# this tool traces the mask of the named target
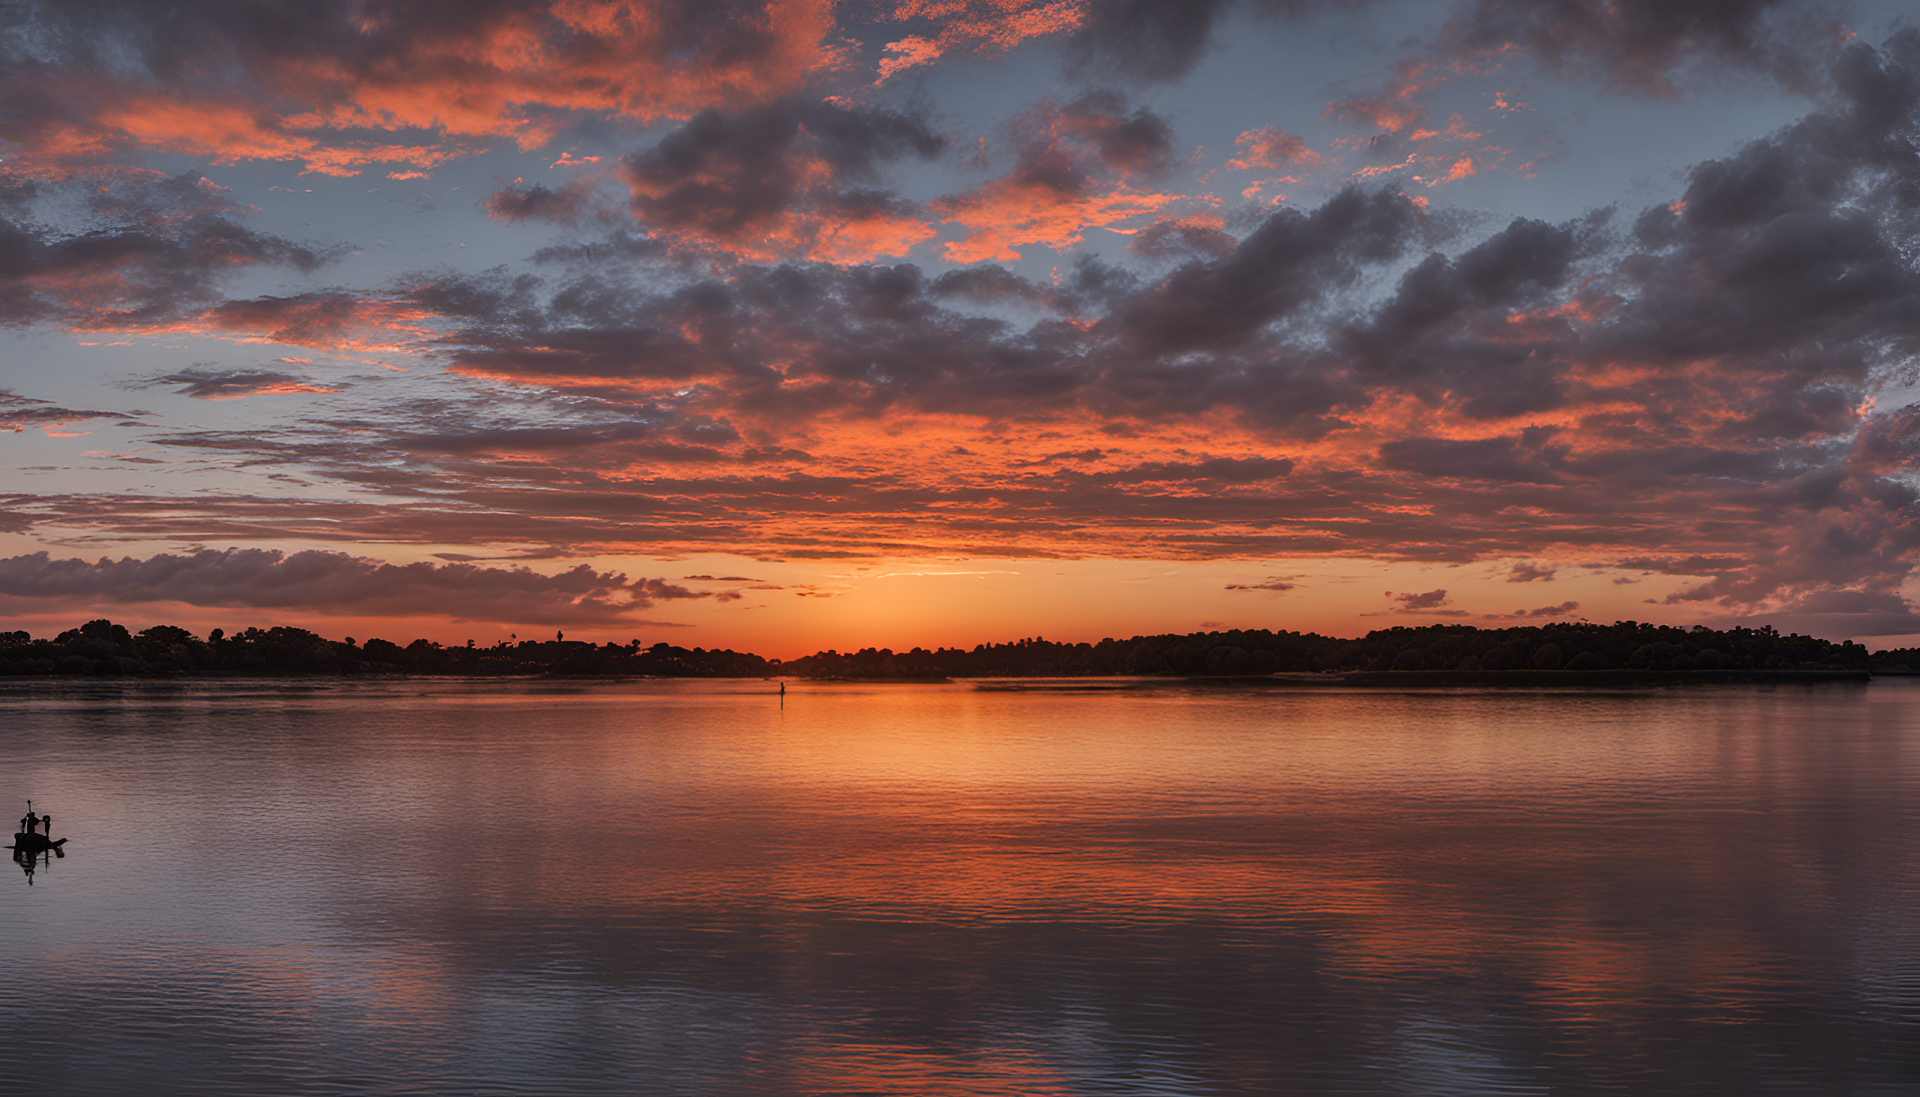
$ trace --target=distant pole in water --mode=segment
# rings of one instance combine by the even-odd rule
[[[786,691],[786,687],[784,681],[779,683],[779,690],[780,706],[784,709],[784,699]]]

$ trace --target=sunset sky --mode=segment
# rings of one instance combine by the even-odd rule
[[[134,627],[296,625],[339,638],[659,640],[789,657],[817,650],[1241,628],[1359,633],[1396,624],[1636,620],[1759,624],[1889,647],[1920,637],[1910,576],[1920,544],[1920,35],[1901,21],[1911,4],[1761,0],[672,0],[184,0],[0,2],[0,353],[0,617],[39,636],[103,615]]]

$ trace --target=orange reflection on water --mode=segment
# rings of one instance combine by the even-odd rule
[[[772,1076],[796,1093],[890,1093],[948,1097],[988,1093],[1035,1097],[1065,1097],[1085,1091],[1078,1076],[1029,1052],[985,1047],[958,1052],[940,1047],[883,1045],[867,1041],[787,1049]]]
[[[1465,1070],[1473,1093],[1551,1060],[1685,1071],[1669,1030],[1724,1029],[1742,1055],[1750,1026],[1817,1007],[1854,963],[1855,909],[1887,908],[1915,861],[1890,828],[1915,733],[1876,738],[1862,696],[1725,691],[1682,695],[1266,693],[1183,689],[1002,693],[967,686],[833,687],[797,683],[783,706],[759,684],[403,683],[183,699],[153,710],[153,736],[90,737],[71,770],[29,769],[59,792],[76,848],[103,862],[120,854],[103,840],[149,819],[191,817],[242,860],[206,861],[189,886],[131,860],[102,889],[135,886],[162,912],[191,911],[194,935],[163,925],[150,954],[314,1025],[353,1021],[430,1043],[492,1009],[485,1038],[561,1044],[587,1030],[639,1063],[690,1055],[750,1093],[1061,1094],[1124,1078],[1140,1092],[1274,1091],[1325,1056],[1416,1077]],[[101,902],[91,943],[61,953],[62,994],[125,971],[127,931]],[[334,842],[343,820],[383,836],[377,847]],[[67,859],[51,880],[65,886],[95,861]]]

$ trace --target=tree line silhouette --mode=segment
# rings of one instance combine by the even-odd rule
[[[43,640],[22,631],[0,632],[0,676],[161,676],[241,674],[334,674],[529,675],[906,679],[997,677],[1170,676],[1242,676],[1339,671],[1828,670],[1920,671],[1920,649],[1869,650],[1862,645],[1756,628],[1676,627],[1625,621],[1607,625],[1574,622],[1492,629],[1454,624],[1388,628],[1354,639],[1291,631],[1239,630],[1102,639],[1097,643],[1064,643],[1035,638],[965,648],[829,650],[785,662],[745,652],[656,644],[518,640],[486,646],[445,646],[422,638],[404,646],[382,639],[334,641],[297,627],[212,631],[205,639],[177,626],[159,625],[137,632],[102,618]]]
[[[491,646],[447,646],[420,638],[405,646],[381,639],[334,641],[294,627],[249,628],[230,634],[215,628],[204,640],[178,626],[160,625],[136,633],[103,618],[39,641],[22,631],[0,632],[0,676],[162,676],[208,674],[367,674],[400,673],[447,675],[649,675],[679,677],[756,677],[768,674],[768,661],[756,655],[725,650],[687,649],[660,643],[644,648],[640,643],[599,645],[567,640],[502,642]]]

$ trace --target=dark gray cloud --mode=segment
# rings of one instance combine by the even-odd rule
[[[1069,42],[1069,56],[1080,71],[1109,79],[1164,81],[1187,75],[1210,45],[1215,23],[1231,5],[1229,0],[1117,0],[1091,6],[1084,24]]]
[[[1044,108],[1015,125],[1013,134],[1022,147],[1023,164],[1040,164],[1056,152],[1055,140],[1064,135],[1080,145],[1105,172],[1127,178],[1151,177],[1170,169],[1177,155],[1173,127],[1167,119],[1142,106],[1130,109],[1125,98],[1114,90],[1093,91],[1057,109]]]
[[[282,297],[264,296],[241,300],[228,299],[198,314],[196,320],[215,329],[247,336],[264,336],[276,343],[334,349],[349,348],[370,337],[376,344],[418,338],[416,322],[425,318],[417,308],[389,293],[358,294],[340,290],[322,290]]]
[[[945,151],[947,141],[918,116],[885,109],[792,99],[736,112],[703,111],[649,149],[622,159],[619,176],[631,189],[630,211],[643,225],[726,246],[765,245],[767,238],[794,235],[788,215],[801,214],[823,220],[826,227],[877,217],[912,215],[913,207],[877,186],[884,166],[906,157],[935,158]],[[803,235],[785,244],[804,255],[813,241]]]
[[[1807,90],[1817,83],[1820,63],[1818,46],[1835,38],[1848,5],[1835,0],[1471,0],[1448,25],[1442,48],[1482,54],[1516,46],[1528,52],[1542,68],[1567,78],[1591,80],[1613,89],[1659,95],[1678,94],[1678,83],[1689,69],[1706,67],[1756,72],[1797,90]]]
[[[1232,0],[1107,0],[1089,5],[1083,25],[1070,38],[1067,45],[1069,69],[1082,77],[1133,82],[1171,81],[1187,75],[1213,46],[1220,22],[1238,6],[1259,15],[1295,19],[1326,11],[1364,8],[1371,0],[1253,0],[1241,5]]]
[[[33,188],[35,200],[50,200],[78,192],[85,196],[86,212],[79,222],[61,231],[35,221],[0,218],[0,325],[54,321],[83,329],[169,322],[215,304],[233,273],[258,265],[280,265],[311,272],[337,255],[339,250],[294,242],[250,230],[235,220],[242,212],[225,191],[192,172],[169,178],[152,172],[86,177],[60,185],[39,184]]]
[[[1611,89],[1658,95],[1677,94],[1679,82],[1693,70],[1757,73],[1799,91],[1817,85],[1821,64],[1820,47],[1840,34],[1849,5],[1843,0],[1463,0],[1455,5],[1435,49],[1441,54],[1481,58],[1516,48],[1530,55],[1542,68],[1564,78],[1595,82]],[[1067,42],[1068,69],[1085,78],[1142,83],[1176,80],[1189,74],[1215,45],[1222,23],[1235,10],[1287,20],[1368,6],[1366,0],[1109,0],[1089,6],[1085,21]]]
[[[450,352],[458,370],[537,383],[544,378],[709,382],[709,399],[726,392],[730,410],[755,415],[776,410],[794,420],[849,407],[868,414],[894,409],[990,415],[1083,407],[1155,417],[1225,407],[1284,426],[1363,394],[1304,361],[1276,360],[1270,350],[1246,356],[1223,354],[1169,368],[1162,360],[1203,349],[1177,341],[1186,332],[1155,333],[1161,346],[1143,349],[1110,319],[1088,327],[1044,319],[1027,329],[950,306],[999,298],[1072,314],[1114,300],[1122,310],[1146,311],[1174,292],[1162,287],[1134,293],[1134,277],[1091,261],[1074,266],[1059,287],[1040,287],[991,267],[930,280],[916,267],[743,268],[662,293],[631,286],[599,273],[581,273],[554,290],[504,278],[439,277],[412,289],[409,301],[465,323]],[[1196,326],[1192,336],[1213,343],[1226,337],[1217,326]],[[1267,317],[1279,319],[1288,303],[1276,302]]]
[[[1044,303],[1051,300],[1050,289],[995,265],[983,265],[943,272],[927,289],[934,298],[958,298],[977,304],[993,304],[1005,302]]]
[[[298,374],[267,368],[197,365],[188,369],[160,375],[138,382],[140,387],[179,385],[175,393],[202,400],[230,400],[253,396],[339,392],[339,386],[318,383]]]
[[[1569,619],[1580,607],[1579,601],[1569,600],[1556,605],[1519,610],[1504,614],[1490,614],[1485,616],[1496,619]]]
[[[1742,77],[1769,79],[1789,92],[1812,93],[1819,89],[1836,46],[1852,35],[1840,21],[1850,6],[1847,0],[1461,0],[1435,39],[1401,60],[1382,86],[1327,105],[1324,116],[1377,132],[1368,144],[1369,157],[1382,166],[1397,161],[1408,149],[1401,135],[1429,125],[1424,98],[1434,85],[1467,71],[1512,70],[1522,57],[1562,80],[1596,84],[1609,91],[1678,99],[1686,86]]]
[[[509,186],[490,196],[483,204],[484,211],[495,221],[516,223],[531,220],[572,225],[593,213],[595,183],[591,178],[575,179],[556,189],[538,183],[529,187]]]
[[[970,224],[991,224],[1010,217],[1026,216],[1050,206],[1071,204],[1108,191],[1117,180],[1149,180],[1171,169],[1178,159],[1172,123],[1145,107],[1130,107],[1125,97],[1111,90],[1096,90],[1064,105],[1046,99],[1009,121],[1005,135],[1015,161],[1006,173],[974,191],[945,196],[930,204],[941,215]]]
[[[0,391],[0,429],[18,433],[30,428],[48,428],[95,419],[107,418],[124,419],[128,412],[74,409],[60,406],[50,401],[18,395],[10,392]]]
[[[1464,440],[1416,437],[1384,442],[1378,451],[1378,467],[1425,477],[1440,477],[1506,483],[1559,483],[1571,447],[1551,445],[1543,436],[1532,446],[1524,436]]]
[[[1120,308],[1112,320],[1136,348],[1151,355],[1243,344],[1270,325],[1324,299],[1327,294],[1355,281],[1364,269],[1397,259],[1423,233],[1418,212],[1404,197],[1384,191],[1368,194],[1350,187],[1308,213],[1286,207],[1273,213],[1229,254],[1214,262],[1191,262]]]
[[[622,573],[596,572],[585,564],[549,577],[525,568],[489,568],[460,563],[395,565],[333,552],[307,551],[288,554],[262,549],[237,549],[180,555],[160,554],[147,559],[54,560],[46,552],[0,559],[0,595],[102,605],[174,601],[199,606],[399,615],[442,615],[457,619],[536,624],[559,624],[621,621],[660,602],[711,597],[658,579],[630,579]]]
[[[1238,239],[1223,231],[1218,219],[1200,219],[1163,218],[1132,236],[1126,248],[1129,254],[1145,259],[1214,260],[1228,255],[1238,247]]]
[[[1425,394],[1447,393],[1473,415],[1500,419],[1564,404],[1570,325],[1547,321],[1541,328],[1515,328],[1511,318],[1536,310],[1549,311],[1564,301],[1563,291],[1578,259],[1591,257],[1612,241],[1603,232],[1610,218],[1603,212],[1559,227],[1522,218],[1454,258],[1433,252],[1402,277],[1394,295],[1363,324],[1342,326],[1331,335],[1336,350],[1365,374],[1387,377]]]

